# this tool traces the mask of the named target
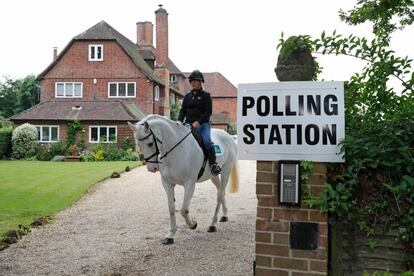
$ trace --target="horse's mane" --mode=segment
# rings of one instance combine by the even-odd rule
[[[185,130],[186,129],[184,126],[176,125],[178,124],[174,121],[164,116],[163,116],[156,114],[149,114],[151,115],[147,115],[144,119],[142,119],[140,123],[149,122],[147,123],[151,125],[151,122],[157,121],[161,121],[166,123],[172,128],[177,129],[177,128]]]

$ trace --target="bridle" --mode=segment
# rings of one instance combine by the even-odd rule
[[[153,154],[148,157],[144,157],[144,160],[148,163],[162,164],[163,163],[158,160],[162,160],[164,158],[171,152],[188,137],[191,133],[191,131],[190,131],[174,146],[163,155],[162,156],[158,158],[159,154],[161,153],[159,149],[157,141],[161,144],[162,144],[162,141],[156,137],[156,136],[151,129],[151,128],[148,127],[150,133],[145,137],[137,140],[139,141],[143,141],[147,139],[151,136],[153,137],[153,141],[155,145],[155,151]],[[155,155],[155,160],[149,160],[154,157]]]

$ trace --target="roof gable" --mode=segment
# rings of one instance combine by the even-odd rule
[[[77,41],[90,40],[111,40],[116,41],[119,45],[131,59],[136,66],[143,71],[146,76],[151,80],[156,82],[164,86],[164,84],[155,73],[149,65],[145,62],[144,58],[140,55],[138,46],[130,40],[124,36],[104,21],[102,21],[90,28],[84,32],[74,37],[69,43],[62,51],[56,59],[38,76],[38,79],[42,79],[59,61],[66,51],[71,47],[73,43]]]

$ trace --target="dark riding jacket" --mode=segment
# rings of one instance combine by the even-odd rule
[[[205,123],[210,121],[210,117],[212,113],[212,102],[211,97],[209,93],[201,89],[202,90],[196,91],[193,90],[186,94],[183,100],[182,106],[178,118],[178,120],[183,122],[185,117],[185,122],[190,123],[197,121],[201,124]]]

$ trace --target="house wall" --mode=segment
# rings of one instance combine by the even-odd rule
[[[219,98],[213,97],[212,101],[213,107],[213,113],[220,113],[225,112],[228,114],[229,122],[234,123],[236,123],[237,119],[237,114],[236,116],[237,110],[237,98]]]
[[[75,41],[57,63],[44,77],[41,81],[41,102],[55,98],[55,82],[83,82],[83,100],[93,101],[94,100],[127,100],[135,102],[145,113],[153,113],[154,109],[153,102],[153,84],[136,66],[129,57],[115,41]],[[136,82],[136,98],[108,98],[108,82]],[[89,44],[102,44],[104,56],[102,61],[88,61]],[[77,98],[62,98],[72,100]],[[93,83],[96,78],[96,84]]]
[[[84,127],[84,132],[79,134],[79,138],[83,139],[87,148],[91,147],[97,143],[89,143],[89,126],[117,126],[117,145],[122,147],[123,141],[128,137],[133,144],[134,140],[133,132],[128,126],[127,122],[112,121],[108,122],[83,121],[81,122]],[[55,126],[55,125],[59,126],[59,141],[66,144],[68,128],[66,121],[53,121],[39,120],[29,121],[30,124],[35,125],[51,125]],[[27,122],[28,121],[15,121],[13,126],[17,127]]]

